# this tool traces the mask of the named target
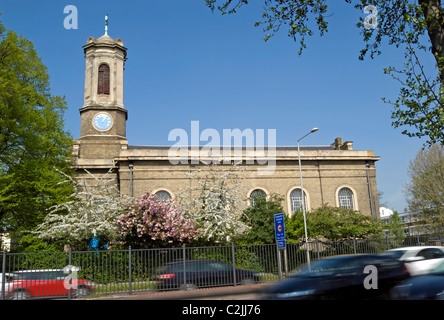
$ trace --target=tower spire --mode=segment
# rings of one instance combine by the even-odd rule
[[[108,36],[108,14],[106,14],[105,17],[105,36]]]

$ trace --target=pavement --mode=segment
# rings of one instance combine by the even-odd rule
[[[217,299],[217,297],[253,294],[259,294],[263,288],[270,285],[270,282],[265,284],[259,284],[236,286],[232,286],[212,288],[206,288],[187,291],[176,291],[154,292],[150,292],[127,294],[115,294],[94,298],[85,298],[85,300],[198,300],[203,298],[208,299]]]

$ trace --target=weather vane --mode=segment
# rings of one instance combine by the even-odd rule
[[[105,19],[105,35],[108,36],[108,14],[106,14]]]

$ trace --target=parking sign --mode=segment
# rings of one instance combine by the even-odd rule
[[[278,248],[285,248],[286,244],[285,239],[285,232],[284,219],[284,215],[285,214],[281,213],[280,214],[276,214],[274,215],[275,227],[275,235],[276,241],[278,244]]]

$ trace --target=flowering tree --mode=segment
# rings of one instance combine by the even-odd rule
[[[408,170],[408,175],[410,180],[405,186],[405,192],[410,211],[421,214],[421,228],[424,232],[431,233],[441,233],[444,226],[444,145],[438,143],[433,145],[429,148],[420,150],[415,157],[410,163]]]
[[[246,205],[244,194],[245,187],[242,183],[243,175],[243,169],[234,165],[227,168],[219,168],[215,163],[187,174],[192,181],[196,181],[197,185],[177,194],[180,200],[180,204],[183,209],[203,230],[199,237],[207,241],[227,241],[229,238],[244,234],[249,228],[241,219],[243,209]]]
[[[79,181],[61,172],[67,179],[62,183],[71,183],[74,188],[74,192],[71,196],[69,201],[51,207],[49,212],[42,224],[38,226],[35,232],[44,240],[62,240],[72,244],[87,241],[96,235],[109,239],[114,239],[118,237],[116,221],[118,216],[122,213],[125,205],[130,199],[120,194],[114,178],[110,177],[112,170],[108,171],[105,175],[99,178],[85,170],[88,175],[95,183],[91,185],[87,185],[85,180]]]
[[[125,212],[120,215],[117,221],[118,231],[121,236],[125,237],[127,243],[137,247],[145,246],[146,247],[171,245],[196,240],[201,229],[197,228],[194,222],[190,219],[186,219],[173,200],[159,200],[155,194],[145,193],[135,200],[133,204],[127,205]]]

